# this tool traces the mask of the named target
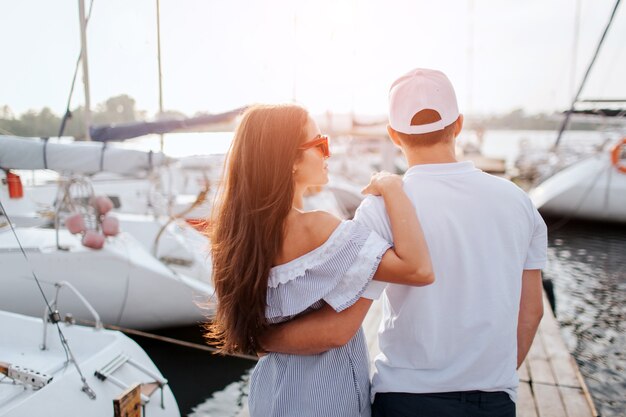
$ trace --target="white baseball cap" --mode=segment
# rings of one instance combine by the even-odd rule
[[[423,134],[441,130],[456,121],[459,116],[459,112],[456,97],[453,86],[445,74],[437,70],[417,68],[397,79],[392,85],[389,91],[389,124],[394,130],[407,134]],[[440,120],[426,124],[412,124],[413,117],[422,110],[432,110],[439,114]]]

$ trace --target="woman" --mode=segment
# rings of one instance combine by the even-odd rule
[[[223,353],[253,353],[262,351],[259,338],[269,325],[285,321],[303,313],[328,304],[338,312],[355,304],[371,279],[411,285],[426,285],[434,280],[426,244],[414,210],[402,189],[402,179],[386,174],[377,174],[363,191],[384,196],[395,240],[393,248],[375,233],[352,221],[341,221],[330,214],[319,211],[306,212],[302,210],[304,193],[308,187],[327,184],[328,176],[325,160],[329,155],[328,138],[320,134],[318,126],[303,108],[292,105],[266,106],[248,108],[237,130],[229,153],[221,198],[217,204],[211,232],[214,284],[218,301],[215,321],[208,326],[208,337],[218,341]],[[251,378],[249,402],[251,417],[288,416],[366,416],[370,415],[369,392],[369,365],[363,332],[359,331],[347,344],[318,355],[301,356],[270,353],[261,358]]]

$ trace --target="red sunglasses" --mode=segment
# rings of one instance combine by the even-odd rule
[[[309,149],[315,147],[319,149],[322,153],[325,159],[326,158],[330,157],[329,140],[328,136],[319,134],[312,140],[303,144],[298,149],[303,150]]]

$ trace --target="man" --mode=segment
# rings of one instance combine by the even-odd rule
[[[455,157],[455,139],[462,130],[463,117],[459,112],[453,86],[442,72],[426,69],[415,69],[394,81],[389,93],[389,137],[402,150],[410,166],[404,177],[404,188],[416,209],[429,247],[436,279],[434,284],[421,288],[372,282],[357,304],[340,314],[324,308],[271,331],[266,340],[268,349],[289,353],[315,353],[346,342],[352,336],[370,305],[369,299],[377,299],[382,293],[383,315],[379,338],[380,349],[372,382],[373,416],[384,417],[407,416],[443,417],[448,416],[515,416],[515,403],[518,378],[516,371],[528,352],[543,313],[542,302],[541,269],[545,266],[547,239],[545,224],[525,193],[510,182],[487,174],[475,168],[472,162],[458,162]],[[391,231],[382,198],[368,197],[356,212],[355,221],[363,223],[391,242]]]

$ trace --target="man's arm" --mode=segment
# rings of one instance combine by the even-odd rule
[[[260,344],[265,351],[272,352],[306,355],[316,354],[345,345],[355,335],[372,303],[372,300],[361,298],[352,306],[338,313],[331,307],[327,305],[318,310],[306,314],[294,320],[270,327],[259,339]]]
[[[543,293],[541,269],[523,270],[521,296],[517,332],[517,368],[519,368],[526,357],[531,346],[543,314]]]

